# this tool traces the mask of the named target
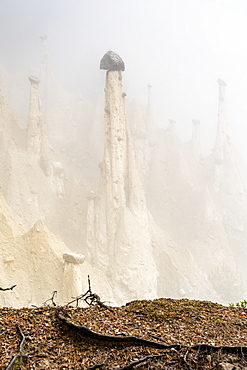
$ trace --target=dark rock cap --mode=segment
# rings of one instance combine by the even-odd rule
[[[103,57],[100,62],[100,69],[101,69],[109,71],[123,71],[125,70],[125,66],[123,61],[119,55],[112,51],[108,51]]]
[[[38,77],[33,76],[29,76],[29,81],[34,83],[39,84],[40,81]]]

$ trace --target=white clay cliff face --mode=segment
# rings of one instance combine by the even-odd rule
[[[105,272],[112,284],[114,296],[119,305],[127,300],[144,298],[149,299],[162,295],[166,295],[179,297],[184,295],[198,297],[203,289],[204,298],[210,294],[212,298],[216,298],[216,293],[190,254],[187,248],[172,241],[167,234],[156,225],[147,208],[144,191],[136,167],[133,148],[125,112],[125,95],[122,90],[122,71],[108,71],[106,76],[105,99],[105,148],[103,160],[100,164],[101,174],[101,182],[98,193],[88,196],[87,234],[87,250],[92,264]]]
[[[90,275],[92,286],[102,299],[121,304],[133,299],[150,299],[158,296],[183,297],[218,300],[226,302],[243,299],[247,278],[246,268],[247,212],[246,192],[247,184],[247,172],[229,142],[224,124],[225,115],[224,86],[219,87],[219,122],[215,147],[212,155],[205,159],[201,157],[199,122],[194,120],[192,140],[188,143],[183,143],[176,134],[176,123],[171,119],[167,129],[157,127],[152,117],[151,100],[151,90],[149,86],[149,101],[146,113],[139,109],[130,114],[131,135],[126,118],[125,95],[122,89],[121,62],[118,70],[106,71],[105,106],[94,115],[93,127],[89,126],[92,118],[78,97],[61,91],[53,86],[52,104],[47,104],[46,120],[44,120],[43,106],[39,91],[43,82],[31,79],[29,117],[25,130],[21,129],[3,96],[0,97],[0,177],[2,194],[0,198],[1,227],[0,238],[0,286],[18,285],[13,291],[0,293],[0,304],[18,307],[33,304],[39,305],[49,298],[54,290],[58,291],[58,302],[62,304],[87,290],[87,275]],[[104,120],[104,154],[98,149]],[[96,179],[100,173],[100,183],[97,191]],[[74,140],[66,147],[67,136]],[[51,142],[57,143],[56,148],[50,149]],[[53,233],[60,235],[65,244],[57,237]],[[77,122],[90,123],[85,125]]]
[[[47,140],[42,115],[38,85],[35,80],[31,82],[29,126],[26,135],[26,145],[17,145],[18,140],[12,135],[14,131],[16,136],[18,131],[14,129],[15,122],[13,122],[13,129],[10,134],[6,128],[13,118],[2,97],[0,115],[1,145],[1,153],[0,170],[2,183],[0,191],[4,193],[16,214],[9,208],[2,194],[0,196],[0,287],[5,288],[13,285],[17,285],[12,291],[0,292],[0,305],[18,307],[34,305],[41,305],[50,298],[53,291],[57,291],[56,303],[65,304],[75,297],[87,291],[88,287],[88,275],[90,275],[92,289],[110,302],[115,303],[111,288],[104,274],[89,264],[82,255],[75,254],[64,244],[60,238],[49,231],[42,221],[33,222],[36,220],[52,218],[53,227],[59,219],[59,211],[66,216],[64,227],[69,225],[72,211],[69,212],[65,203],[75,202],[77,190],[84,191],[83,187],[76,184],[72,177],[66,180],[63,175],[63,169],[60,163],[52,161],[52,157],[47,156],[45,141]],[[42,157],[47,159],[48,168],[52,168],[52,172],[46,172],[41,161]],[[70,188],[70,196],[65,200],[66,189]],[[77,215],[79,220],[78,212],[74,211],[74,219]],[[29,225],[34,223],[34,224],[29,231]]]
[[[71,254],[71,252],[64,244],[59,237],[51,233],[43,223],[39,221],[25,234],[21,228],[15,221],[4,199],[1,194],[0,199],[0,223],[1,227],[0,238],[0,286],[4,288],[16,284],[16,286],[13,291],[0,292],[0,306],[7,306],[20,307],[34,305],[42,305],[46,300],[50,298],[53,291],[57,291],[56,301],[60,304],[65,304],[71,301],[71,297],[75,297],[87,291],[88,287],[87,282],[87,276],[90,275],[93,288],[97,290],[99,294],[114,303],[113,296],[109,285],[102,272],[91,267],[88,262],[84,261],[81,255]]]

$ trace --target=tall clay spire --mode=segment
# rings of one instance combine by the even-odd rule
[[[40,89],[42,99],[44,116],[45,116],[45,120],[47,121],[48,117],[49,87],[51,80],[55,81],[54,80],[54,78],[52,70],[50,65],[49,56],[47,48],[47,36],[45,35],[40,37],[41,43],[41,60],[40,73],[41,87],[41,91]]]
[[[44,122],[43,121],[41,106],[41,100],[39,90],[39,85],[40,81],[37,77],[31,76],[29,77],[30,85],[30,94],[29,115],[28,130],[27,149],[30,153],[34,154],[39,161],[41,154],[41,143],[42,139]]]
[[[127,123],[125,109],[125,95],[122,90],[122,72],[124,65],[120,57],[112,52],[108,52],[101,61],[100,67],[107,70],[105,90],[105,146],[103,160],[100,165],[101,171],[101,183],[99,193],[92,201],[90,197],[90,204],[94,201],[94,205],[88,208],[88,234],[87,241],[88,253],[94,265],[105,271],[113,286],[114,295],[119,303],[123,302],[129,299],[137,299],[141,297],[154,297],[156,293],[156,268],[152,254],[152,250],[149,220],[143,188],[137,173],[129,129]]]
[[[122,71],[108,71],[106,76],[105,97],[105,133],[106,137],[105,146],[105,153],[104,157],[105,171],[104,177],[108,192],[108,196],[112,198],[113,203],[116,208],[124,206],[128,203],[130,194],[129,191],[129,173],[128,162],[129,158],[128,154],[129,136],[129,132],[127,131],[126,122],[124,97],[122,91]]]
[[[40,96],[39,87],[40,80],[34,76],[29,77],[30,84],[30,93],[29,112],[29,116],[27,138],[27,151],[35,156],[41,167],[44,172],[47,176],[51,174],[51,163],[50,152],[48,144],[45,123],[43,117],[41,100]]]
[[[146,127],[147,131],[148,131],[154,127],[153,117],[152,104],[152,87],[151,85],[147,85],[148,91],[148,96],[146,112],[145,119]]]
[[[49,65],[49,59],[48,55],[46,42],[47,38],[46,34],[45,36],[40,36],[41,42],[41,60],[40,75],[40,79],[46,84],[47,77]]]
[[[200,121],[198,120],[193,119],[192,121],[193,125],[192,138],[191,143],[191,147],[193,155],[196,160],[199,160],[201,156],[201,152],[200,133]]]
[[[227,128],[228,130],[227,123],[225,107],[225,88],[227,85],[223,80],[219,79],[217,80],[219,88],[218,99],[218,122],[216,138],[215,149],[214,148],[215,156],[215,162],[218,166],[224,162],[226,149],[227,145]]]

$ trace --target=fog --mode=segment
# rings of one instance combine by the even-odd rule
[[[247,41],[247,27],[246,22],[247,6],[245,1],[207,0],[156,0],[152,1],[78,0],[67,1],[63,0],[43,1],[21,0],[16,1],[0,0],[0,62],[11,72],[22,70],[27,72],[40,65],[40,36],[46,35],[51,65],[58,83],[70,90],[80,90],[83,95],[94,96],[101,92],[104,75],[99,69],[99,60],[107,50],[115,50],[125,61],[124,87],[129,100],[136,99],[146,104],[147,84],[153,85],[153,102],[156,121],[159,126],[167,127],[169,117],[177,120],[177,133],[186,140],[191,137],[191,122],[194,118],[202,121],[202,144],[205,153],[209,153],[214,144],[217,115],[217,79],[220,78],[227,82],[227,112],[231,140],[247,159],[244,131],[247,118],[246,98],[247,94],[247,54],[245,46]]]

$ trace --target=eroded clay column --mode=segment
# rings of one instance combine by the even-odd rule
[[[110,51],[103,56],[99,67],[106,70],[105,101],[105,143],[103,160],[100,165],[101,171],[101,181],[99,191],[94,199],[89,198],[87,225],[87,247],[92,264],[104,271],[111,283],[115,299],[120,304],[132,299],[151,298],[156,297],[157,279],[157,271],[153,256],[151,228],[144,192],[136,167],[133,147],[127,122],[125,110],[125,95],[122,90],[122,73],[124,66],[122,59],[116,54]]]
[[[225,107],[225,88],[227,85],[223,80],[219,79],[217,80],[219,88],[218,93],[218,121],[216,138],[215,149],[215,162],[217,165],[221,165],[224,161],[225,149],[225,145],[227,142],[227,125]]]
[[[152,87],[151,85],[147,85],[148,91],[147,110],[146,108],[145,122],[147,131],[149,131],[154,128],[153,116],[152,105]]]
[[[104,167],[104,175],[108,193],[107,198],[112,200],[112,204],[116,212],[121,207],[126,206],[126,202],[128,201],[128,165],[127,146],[128,142],[126,122],[124,95],[122,89],[122,72],[125,68],[122,59],[116,54],[112,52],[108,52],[103,57],[100,64],[100,68],[107,70],[106,76],[105,95],[105,111],[104,115],[105,119],[105,138]]]
[[[29,115],[28,129],[27,150],[36,156],[39,161],[41,154],[41,145],[42,137],[41,139],[43,122],[41,111],[41,102],[39,90],[39,86],[40,80],[34,76],[29,76],[29,80],[31,84],[30,87],[30,92]]]
[[[191,145],[192,143],[192,152],[196,160],[199,160],[201,157],[201,150],[200,133],[200,126],[201,122],[199,120],[193,119],[192,122],[193,123],[192,138]]]

